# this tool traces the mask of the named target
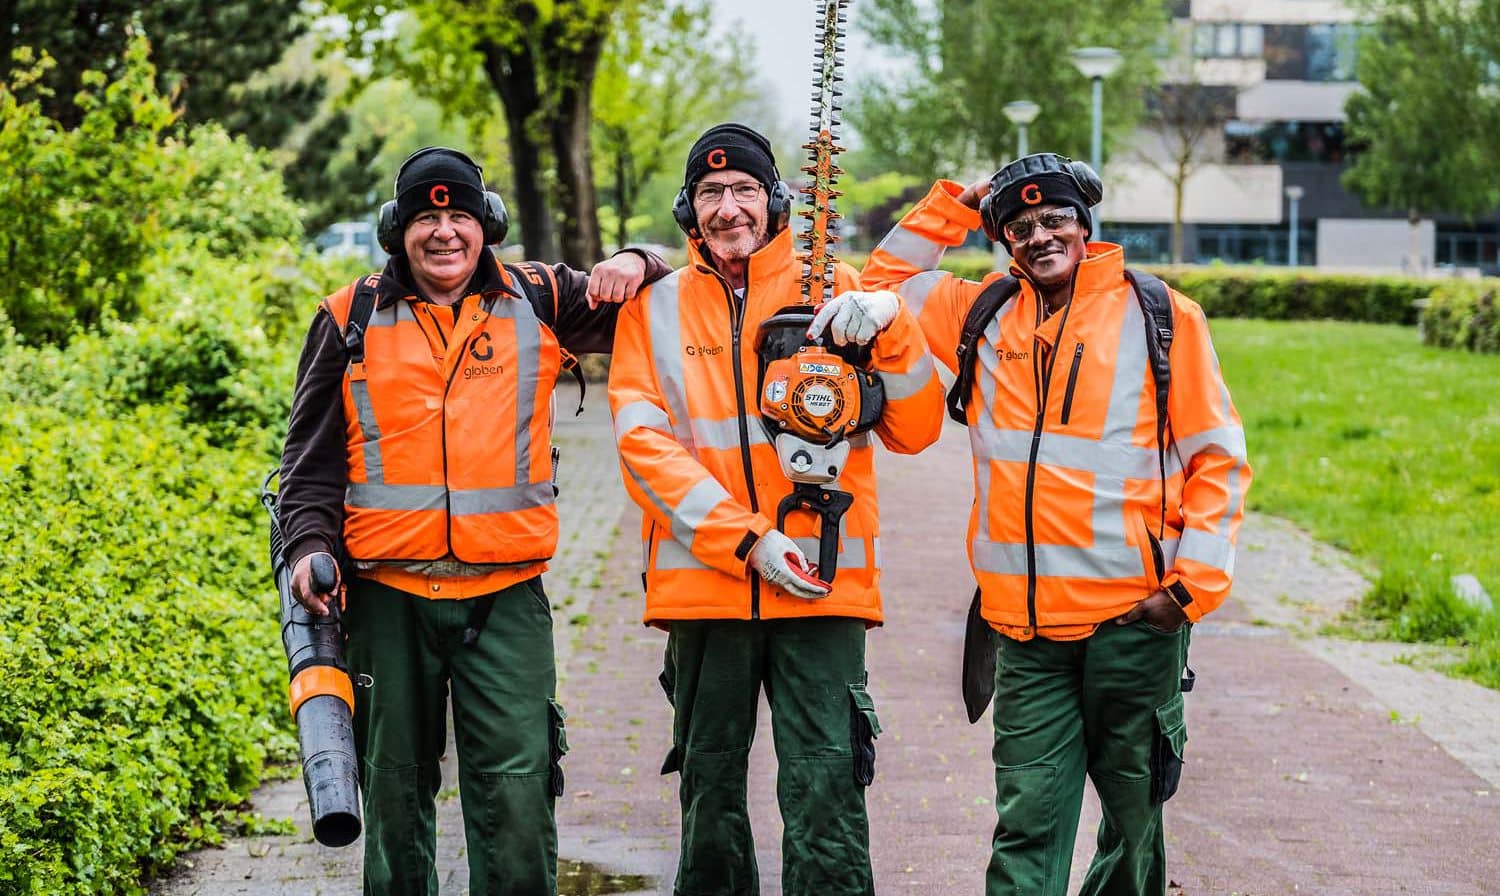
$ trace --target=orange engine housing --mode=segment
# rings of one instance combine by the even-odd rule
[[[760,401],[761,413],[785,431],[811,441],[828,441],[850,433],[859,422],[861,396],[859,379],[855,368],[839,357],[817,346],[804,346],[790,357],[773,361],[767,364]]]

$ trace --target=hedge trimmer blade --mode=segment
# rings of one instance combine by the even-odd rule
[[[803,262],[802,287],[804,304],[816,304],[832,298],[834,254],[831,246],[839,241],[836,231],[839,215],[834,209],[834,199],[842,194],[833,188],[838,175],[844,172],[834,163],[834,156],[845,150],[835,142],[841,108],[839,104],[843,45],[843,26],[847,20],[845,12],[850,0],[822,0],[816,36],[814,91],[812,111],[812,141],[802,146],[809,151],[809,164],[800,169],[812,177],[810,184],[800,189],[813,207],[798,213],[811,221],[811,225],[801,236],[803,251],[798,257]]]

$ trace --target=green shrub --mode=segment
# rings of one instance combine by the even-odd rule
[[[206,805],[238,802],[256,784],[269,744],[285,745],[284,676],[265,565],[265,525],[253,495],[256,476],[268,463],[263,457],[213,447],[171,408],[153,407],[83,417],[58,409],[7,405],[0,414],[0,534],[9,560],[0,572],[0,681],[0,891],[32,895],[140,893],[139,873],[166,864],[185,844],[179,834]]]
[[[1500,315],[1497,311],[1497,292],[1500,288],[1500,280],[1490,279],[1482,281],[1452,281],[1444,283],[1434,290],[1421,315],[1424,344],[1445,348],[1456,348],[1485,353],[1500,353]]]

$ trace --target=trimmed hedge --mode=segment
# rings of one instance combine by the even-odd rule
[[[1434,290],[1421,315],[1423,343],[1438,347],[1463,349],[1484,353],[1500,353],[1500,315],[1497,311],[1497,293],[1500,289],[1500,280],[1490,279],[1482,281],[1456,281],[1444,283]]]

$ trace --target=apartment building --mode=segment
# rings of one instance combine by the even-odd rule
[[[1166,84],[1200,85],[1219,96],[1220,119],[1208,130],[1183,194],[1184,261],[1286,265],[1292,261],[1294,233],[1296,263],[1327,269],[1367,270],[1458,269],[1500,274],[1499,214],[1475,221],[1438,217],[1411,228],[1403,212],[1368,208],[1339,184],[1347,163],[1343,103],[1358,88],[1354,79],[1361,25],[1353,7],[1339,0],[1193,0],[1175,4],[1174,31],[1179,52],[1164,65]],[[1146,128],[1137,134],[1130,147],[1115,148],[1105,173],[1110,188],[1102,209],[1106,239],[1125,243],[1132,261],[1169,261],[1175,189],[1161,170],[1175,138]]]

